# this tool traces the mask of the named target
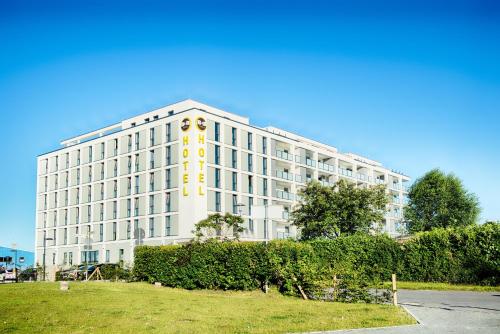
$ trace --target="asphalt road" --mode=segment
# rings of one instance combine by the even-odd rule
[[[399,290],[398,296],[400,304],[416,317],[420,324],[415,325],[386,328],[351,330],[322,332],[336,334],[344,333],[357,334],[401,334],[444,333],[463,333],[500,334],[500,292],[473,292],[451,291],[405,290]]]

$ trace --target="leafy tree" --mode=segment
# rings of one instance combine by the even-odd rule
[[[479,203],[477,197],[465,189],[460,179],[452,174],[446,174],[438,169],[433,169],[417,180],[411,187],[408,194],[409,202],[404,212],[405,219],[407,220],[409,231],[413,233],[420,231],[428,231],[434,228],[443,227],[455,227],[471,225],[477,222],[480,211]]]
[[[379,222],[383,219],[388,201],[384,186],[380,185],[369,188],[358,188],[353,184],[344,180],[340,180],[332,187],[323,186],[315,181],[308,183],[306,187],[300,191],[301,199],[298,206],[292,213],[293,224],[301,229],[301,240],[307,240],[317,238],[333,238],[345,234],[352,234],[358,231],[368,232],[373,223]]]
[[[215,213],[210,215],[205,219],[195,224],[195,230],[192,232],[197,240],[206,239],[228,240],[232,239],[239,240],[240,234],[245,230],[243,226],[244,221],[242,217],[226,213],[224,216],[219,213]]]

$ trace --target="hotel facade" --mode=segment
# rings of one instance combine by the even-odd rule
[[[240,215],[246,220],[242,240],[262,240],[295,237],[298,230],[289,222],[289,215],[298,199],[298,191],[313,179],[330,186],[339,179],[345,179],[361,187],[384,183],[391,200],[386,217],[382,223],[382,230],[396,236],[401,219],[409,177],[383,167],[380,163],[351,153],[340,153],[336,148],[272,127],[262,128],[250,125],[248,118],[229,113],[192,100],[185,100],[61,142],[62,148],[37,157],[36,247],[35,262],[42,266],[44,254],[48,272],[86,262],[132,263],[135,245],[159,245],[185,242],[192,239],[194,225],[211,213],[228,212]],[[255,214],[258,208],[273,208],[274,214],[265,219]]]

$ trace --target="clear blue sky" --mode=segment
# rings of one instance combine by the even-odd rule
[[[374,159],[416,178],[435,166],[459,176],[469,190],[478,195],[483,209],[482,219],[500,219],[500,10],[494,1],[399,1],[310,1],[186,2],[158,4],[152,1],[140,1],[141,6],[125,2],[89,1],[84,5],[37,1],[13,5],[1,0],[0,5],[0,146],[2,185],[0,195],[0,244],[8,246],[13,242],[26,249],[34,249],[36,155],[56,148],[61,140],[182,99],[190,98],[250,117],[258,126],[274,125]]]

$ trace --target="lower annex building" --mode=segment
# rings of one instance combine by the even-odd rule
[[[396,236],[401,219],[409,178],[384,167],[378,162],[350,153],[340,153],[336,148],[272,127],[261,128],[251,125],[248,118],[229,113],[192,100],[185,100],[61,142],[63,148],[37,156],[37,183],[35,263],[42,265],[45,245],[45,260],[48,271],[86,262],[130,263],[133,259],[133,249],[138,244],[157,245],[185,242],[192,239],[194,224],[215,212],[240,214],[244,217],[246,230],[242,236],[242,240],[260,240],[295,237],[297,232],[289,221],[289,214],[297,200],[297,193],[308,181],[316,180],[325,185],[331,185],[339,179],[345,179],[362,187],[385,183],[392,200],[382,230]],[[281,209],[281,214],[270,219],[254,218],[252,207],[272,205]]]

